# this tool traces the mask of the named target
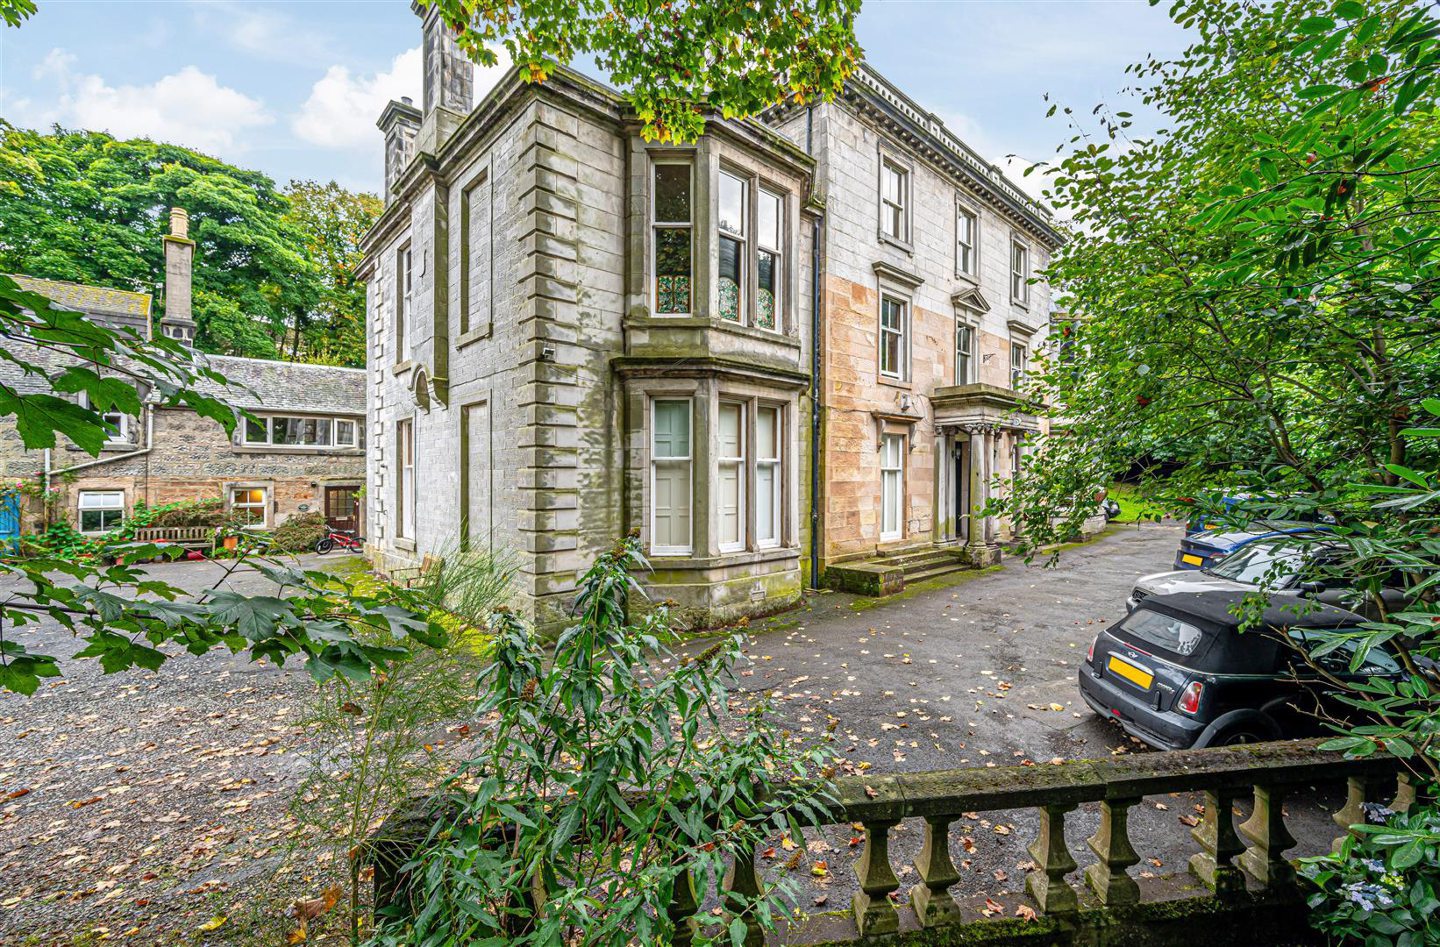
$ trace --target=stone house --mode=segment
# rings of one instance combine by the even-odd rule
[[[711,116],[702,140],[684,147],[647,142],[622,96],[566,68],[532,86],[511,71],[477,104],[472,101],[472,68],[434,12],[416,5],[424,36],[423,103],[390,102],[377,123],[384,137],[386,209],[365,242],[369,316],[369,555],[385,571],[410,569],[457,549],[476,548],[514,556],[522,607],[545,626],[564,620],[580,570],[620,535],[638,530],[654,568],[638,578],[654,598],[675,600],[689,623],[712,625],[785,607],[816,577],[812,567],[918,543],[974,543],[982,560],[1001,538],[998,523],[970,528],[971,504],[949,484],[958,471],[976,497],[991,487],[1000,458],[1036,421],[1018,416],[1008,363],[1043,337],[1048,299],[1028,278],[1058,239],[1038,209],[922,112],[893,127],[876,115],[881,79],[862,73],[843,102],[742,122]],[[966,272],[956,268],[954,222],[962,207],[975,215]],[[882,306],[891,321],[899,303],[901,341],[880,377]],[[954,376],[957,318],[973,331],[967,374]],[[891,203],[882,202],[881,154],[905,173]],[[1012,245],[1029,255],[1012,296],[1007,262]],[[899,232],[880,240],[882,206],[897,214]],[[935,462],[958,451],[985,458],[961,468]],[[892,490],[893,510],[881,509],[882,484]],[[817,374],[824,382],[820,404],[811,401]]]
[[[151,506],[181,500],[220,499],[229,510],[263,528],[273,528],[295,513],[320,511],[338,528],[361,528],[359,499],[365,472],[364,370],[196,353],[196,358],[228,379],[228,389],[207,383],[208,392],[253,415],[240,421],[233,434],[183,408],[166,408],[146,398],[140,417],[107,416],[116,431],[97,458],[66,442],[50,450],[25,450],[11,419],[0,420],[0,478],[42,484],[59,493],[51,508],[84,533],[98,535],[116,527],[140,503]],[[152,331],[151,297],[144,293],[15,276],[20,286],[109,326],[128,326],[144,334]],[[189,238],[186,212],[177,208],[171,216],[172,232],[166,238],[166,308],[158,326],[167,336],[189,344],[196,328],[190,314],[190,290],[195,244]],[[44,380],[24,376],[11,364],[0,364],[0,381],[21,391],[50,391]],[[44,505],[33,501],[22,513],[25,531],[43,530]],[[64,356],[26,351],[26,360],[61,368]]]
[[[824,205],[820,393],[822,470],[816,500],[819,568],[834,584],[889,591],[902,575],[926,577],[997,561],[1009,525],[978,513],[1024,463],[1027,438],[1041,430],[1041,421],[1024,405],[1023,378],[1049,330],[1049,286],[1034,279],[1063,240],[1047,212],[943,126],[941,122],[873,70],[861,68],[836,102],[773,110],[764,119],[814,155],[817,198]]]

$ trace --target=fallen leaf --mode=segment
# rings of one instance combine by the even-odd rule
[[[1037,916],[1036,911],[1027,905],[1022,904],[1017,906],[1015,916],[1020,917],[1027,921],[1037,921]]]
[[[198,932],[204,933],[213,932],[223,926],[227,922],[227,917],[223,915],[215,915],[212,919],[201,925],[197,928]]]

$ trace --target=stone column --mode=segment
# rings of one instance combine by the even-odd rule
[[[966,557],[974,567],[981,568],[997,564],[1000,558],[997,540],[997,525],[994,516],[979,516],[976,511],[987,505],[991,497],[993,476],[991,456],[994,436],[993,429],[986,424],[963,425],[961,429],[968,437],[969,473],[970,488],[969,493],[969,534],[966,550]]]

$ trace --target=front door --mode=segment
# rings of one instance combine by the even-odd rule
[[[355,531],[358,526],[358,488],[353,486],[325,487],[325,514],[327,525],[333,530]]]
[[[971,488],[970,479],[969,444],[957,436],[953,453],[953,484],[954,524],[955,538],[962,543],[968,543],[970,539],[970,526],[971,522],[970,497]]]

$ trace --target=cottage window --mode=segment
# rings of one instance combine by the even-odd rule
[[[397,449],[396,508],[396,536],[402,538],[414,539],[415,534],[415,481],[413,419],[404,417],[397,422],[396,431]]]
[[[881,158],[881,215],[880,228],[883,236],[902,242],[908,240],[908,206],[909,170],[889,158]]]
[[[781,408],[772,406],[760,406],[757,411],[755,444],[756,466],[755,476],[756,543],[759,548],[779,546],[782,526],[781,423]]]
[[[882,439],[881,452],[881,486],[882,502],[880,539],[884,541],[899,540],[903,534],[905,436],[897,434],[885,434]]]
[[[689,555],[692,551],[691,526],[692,453],[691,421],[692,402],[688,399],[654,400],[652,408],[651,463],[651,553],[658,555]]]
[[[396,271],[397,297],[396,301],[395,328],[396,363],[404,362],[410,358],[410,332],[413,315],[413,272],[411,246],[407,243],[397,252]]]
[[[1011,389],[1019,390],[1027,369],[1027,350],[1025,345],[1012,341],[1010,352],[1010,371]]]
[[[1029,284],[1030,274],[1029,251],[1025,245],[1018,241],[1012,241],[1011,254],[1011,288],[1013,301],[1023,306],[1029,303]]]
[[[881,375],[895,379],[904,379],[907,373],[908,349],[908,318],[907,305],[904,301],[888,296],[882,296],[880,310],[879,369]]]
[[[693,280],[692,253],[693,210],[692,195],[692,171],[690,163],[656,163],[653,168],[652,208],[655,285],[654,312],[660,315],[682,315],[691,313]]]
[[[243,527],[250,528],[263,528],[267,525],[268,503],[268,490],[260,487],[241,487],[230,489],[230,504],[232,519]]]
[[[956,333],[956,361],[955,384],[960,385],[970,384],[973,380],[975,332],[974,327],[962,321],[957,320]]]
[[[957,248],[956,265],[957,275],[974,277],[978,275],[977,263],[978,259],[978,216],[966,207],[957,207]]]
[[[719,264],[719,313],[722,318],[734,322],[742,322],[745,309],[744,287],[745,283],[747,182],[731,173],[721,171],[719,178],[718,256]]]
[[[245,418],[244,443],[250,446],[277,446],[321,449],[358,447],[358,420],[324,417],[265,416],[256,418]]]
[[[78,495],[78,516],[80,532],[87,534],[98,534],[107,532],[120,526],[124,518],[124,491],[80,491]]]
[[[719,406],[718,456],[719,468],[717,505],[719,514],[719,548],[723,553],[745,549],[745,481],[746,477],[745,458],[744,404],[723,402]]]
[[[758,195],[756,232],[757,252],[757,279],[755,324],[760,328],[777,329],[783,326],[782,297],[782,244],[784,229],[783,195],[762,188]]]
[[[117,411],[109,411],[100,414],[101,419],[111,430],[107,431],[105,442],[105,446],[130,444],[129,416]],[[79,392],[78,402],[82,408],[93,410],[88,392]]]

